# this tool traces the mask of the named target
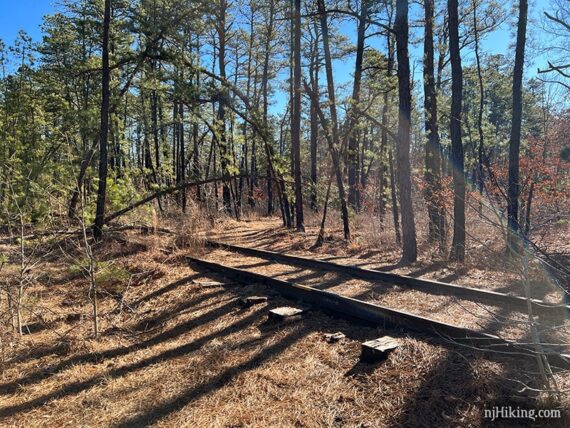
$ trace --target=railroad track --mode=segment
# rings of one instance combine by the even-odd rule
[[[389,284],[396,285],[436,295],[453,296],[467,300],[497,306],[524,313],[528,313],[528,302],[526,298],[514,295],[498,292],[436,281],[417,278],[348,265],[343,265],[321,260],[315,260],[300,256],[284,254],[270,251],[233,245],[210,240],[205,243],[211,247],[220,248],[250,256],[297,266],[340,273],[361,279],[378,281]],[[570,313],[570,306],[562,304],[554,304],[535,299],[530,300],[534,313],[541,315],[553,316],[564,319],[566,315]]]
[[[323,310],[332,312],[339,316],[351,319],[355,318],[377,326],[392,328],[406,328],[421,334],[442,339],[446,341],[470,347],[482,352],[490,352],[506,354],[510,356],[528,358],[535,358],[536,354],[530,347],[505,340],[497,336],[461,327],[405,312],[344,296],[331,292],[270,277],[256,273],[232,267],[193,257],[187,257],[187,261],[195,266],[215,272],[235,281],[243,283],[259,283],[268,286],[283,296],[308,303]],[[564,369],[570,369],[570,355],[563,354],[550,350],[545,351],[552,366]]]

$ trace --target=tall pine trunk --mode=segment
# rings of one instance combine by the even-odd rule
[[[424,61],[424,90],[425,126],[427,138],[425,154],[425,173],[426,189],[425,194],[429,219],[429,242],[439,242],[440,252],[445,250],[445,214],[441,199],[441,162],[441,149],[437,119],[437,101],[434,72],[434,37],[433,33],[434,19],[434,0],[424,0],[425,14]]]
[[[483,161],[484,147],[483,116],[484,110],[485,95],[479,50],[479,34],[477,14],[477,4],[476,0],[473,0],[473,10],[474,44],[479,92],[479,106],[477,122],[479,139],[478,143],[477,152],[476,179],[476,185],[481,196],[483,194],[484,180],[483,168],[484,160]],[[480,204],[480,209],[483,207]]]
[[[408,0],[397,0],[396,7],[396,13],[394,29],[396,34],[398,69],[399,107],[398,140],[396,147],[397,176],[399,191],[402,225],[402,231],[403,245],[402,260],[406,262],[414,262],[417,258],[417,249],[416,234],[411,189],[410,141],[411,119],[411,101],[410,70],[408,50],[409,29],[408,18]]]
[[[350,240],[350,223],[347,203],[342,171],[338,149],[340,140],[339,137],[334,81],[329,41],[328,24],[324,0],[318,0],[318,8],[323,41],[326,74],[327,78],[327,87],[329,99],[331,120],[332,124],[331,136],[329,146],[335,172],[341,208],[341,212],[343,224],[344,239]]]
[[[466,196],[464,169],[464,155],[461,132],[463,79],[460,52],[458,5],[458,0],[448,0],[449,36],[450,57],[452,72],[452,94],[450,126],[452,169],[454,196],[454,217],[453,238],[451,254],[451,258],[458,261],[463,261],[465,257],[465,242],[466,238],[465,221],[465,194]]]
[[[520,0],[519,5],[519,18],[517,32],[517,40],[513,80],[513,95],[512,124],[509,148],[509,165],[508,188],[507,196],[508,200],[507,210],[508,218],[507,251],[512,254],[517,252],[520,246],[518,237],[520,228],[518,219],[520,186],[519,179],[519,165],[522,113],[522,84],[524,64],[528,7],[528,0]]]
[[[359,165],[359,151],[357,133],[355,130],[356,122],[355,116],[353,113],[351,117],[350,130],[351,132],[348,143],[348,179],[349,193],[348,200],[350,207],[356,211],[360,209],[360,189],[358,177]],[[360,98],[362,75],[362,69],[364,53],[367,20],[367,0],[361,0],[357,34],[356,58],[355,63],[353,88],[352,97],[352,104],[358,105]]]
[[[229,167],[231,154],[228,150],[228,146],[226,128],[226,114],[225,105],[228,100],[228,94],[225,88],[220,96],[217,114],[217,125],[219,128],[219,138],[218,142],[220,151],[220,163],[223,180],[222,199],[223,205],[225,212],[231,214],[232,210]],[[227,0],[220,0],[217,27],[219,42],[218,64],[220,77],[225,80],[226,78],[226,24]]]
[[[100,144],[99,175],[95,221],[93,234],[96,240],[102,239],[105,211],[108,164],[108,144],[109,122],[110,86],[109,47],[109,39],[111,15],[111,0],[105,0],[104,7],[104,13],[102,43],[102,96],[101,107],[100,130]]]
[[[192,106],[193,110],[193,125],[192,130],[193,152],[192,161],[193,159],[192,169],[195,180],[200,181],[202,177],[201,161],[200,157],[201,147],[200,149],[199,132],[198,117],[200,110],[199,104],[197,104]],[[197,69],[199,70],[200,66],[200,62],[201,48],[199,35],[197,35],[195,48],[196,52]],[[204,198],[202,186],[196,186],[197,200],[201,202]],[[200,75],[199,71],[196,71],[194,83],[196,87],[200,87]]]
[[[305,232],[304,220],[303,205],[302,179],[301,172],[301,154],[300,150],[301,136],[301,0],[295,0],[292,23],[293,25],[293,83],[292,81],[293,97],[291,123],[291,140],[293,155],[293,160],[295,195],[295,209],[296,229]]]
[[[319,32],[317,22],[313,21],[314,36],[312,50],[312,54],[309,69],[311,88],[314,94],[316,94],[316,100],[311,96],[310,103],[310,175],[311,179],[310,200],[311,209],[318,212],[318,170],[317,161],[318,149],[319,129],[318,118],[319,78],[319,73],[320,69],[319,62],[320,58],[319,53]]]
[[[389,149],[389,157],[388,161],[389,163],[390,185],[393,218],[395,235],[397,244],[401,246],[401,235],[400,228],[398,202],[396,182],[395,174],[394,169],[394,163],[392,149]]]
[[[390,107],[390,95],[388,90],[385,90],[383,97],[382,121],[381,134],[381,141],[379,167],[379,202],[378,200],[380,221],[381,226],[383,229],[384,217],[386,210],[385,186],[386,186],[388,171],[386,164],[385,154],[388,148],[388,134],[387,132]],[[388,83],[392,76],[394,65],[394,59],[393,36],[391,32],[387,32],[386,36],[387,54],[387,59],[386,76]],[[392,12],[389,15],[389,26],[392,22]],[[399,237],[399,228],[396,235]],[[398,239],[398,244],[400,244],[400,239]]]

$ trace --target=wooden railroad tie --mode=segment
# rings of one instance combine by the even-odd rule
[[[247,297],[242,297],[239,299],[239,303],[241,307],[247,308],[256,305],[260,304],[265,303],[269,300],[266,296],[245,296]]]
[[[328,343],[335,343],[345,338],[347,336],[341,332],[337,332],[335,333],[326,333],[324,336],[325,341]]]
[[[400,344],[397,340],[389,336],[385,336],[380,338],[372,340],[362,343],[361,348],[361,354],[360,358],[362,362],[370,363],[377,362],[383,360],[387,357],[389,353],[400,346]]]
[[[287,322],[299,320],[306,311],[306,310],[298,308],[292,307],[281,307],[270,310],[268,314],[268,322]]]
[[[229,285],[233,285],[236,283],[234,282],[230,282],[226,283],[215,281],[199,281],[193,280],[192,282],[197,285],[204,289],[221,287]]]

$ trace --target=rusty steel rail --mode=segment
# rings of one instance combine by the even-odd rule
[[[443,339],[449,342],[472,347],[482,352],[492,352],[505,354],[513,357],[536,358],[536,354],[530,347],[505,340],[497,336],[469,329],[456,326],[424,317],[378,305],[307,286],[294,283],[192,257],[187,257],[188,262],[201,268],[209,270],[241,283],[261,283],[273,289],[286,297],[302,301],[349,319],[359,319],[368,323],[385,327],[405,328],[429,336]],[[570,369],[570,355],[561,354],[553,351],[547,351],[547,356],[551,364],[555,367],[566,369]]]
[[[246,255],[284,263],[292,265],[303,266],[309,268],[336,272],[367,280],[374,280],[389,284],[397,285],[432,294],[447,296],[453,296],[467,300],[503,307],[525,313],[528,311],[528,303],[526,298],[519,296],[498,292],[436,281],[417,278],[348,265],[343,265],[321,260],[310,259],[305,257],[246,247],[239,246],[213,241],[205,241],[208,246],[221,248]],[[554,304],[531,298],[531,304],[535,313],[542,315],[549,315],[564,319],[570,312],[570,306],[562,304]]]

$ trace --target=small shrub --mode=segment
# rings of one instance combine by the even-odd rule
[[[131,276],[130,272],[129,272],[121,266],[115,263],[109,262],[97,262],[95,270],[96,285],[100,291],[115,295],[120,295],[125,291]],[[69,271],[72,277],[77,278],[86,276],[89,263],[87,259],[84,259],[69,266]]]

